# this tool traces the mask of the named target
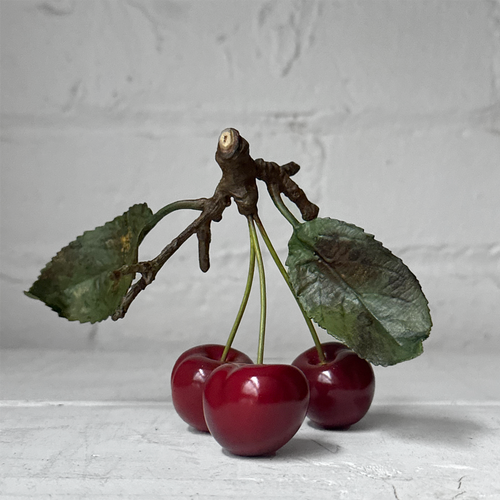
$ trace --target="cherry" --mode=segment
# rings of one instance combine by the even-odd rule
[[[207,344],[194,347],[181,354],[174,365],[171,376],[171,390],[174,407],[181,418],[187,423],[198,430],[208,432],[203,412],[202,396],[205,383],[212,372],[222,364],[220,360],[225,347],[217,344]],[[252,363],[251,359],[245,354],[231,347],[226,358],[228,362]]]
[[[309,389],[307,380],[302,372],[292,365],[270,364],[247,365],[236,363],[228,363],[217,368],[208,379],[204,389],[203,404],[206,422],[212,435],[221,446],[233,454],[245,456],[255,456],[272,454],[289,441],[299,429],[305,418],[309,401]]]
[[[310,388],[310,403],[307,415],[311,421],[324,428],[347,428],[360,420],[367,412],[373,400],[375,385],[374,373],[371,364],[360,357],[353,351],[343,344],[336,342],[322,344],[323,351],[326,359],[326,364],[321,364],[316,347],[313,347],[299,355],[292,364],[302,370],[308,380]]]

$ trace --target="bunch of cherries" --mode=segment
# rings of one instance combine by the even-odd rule
[[[302,288],[300,273],[318,284],[332,270],[350,288],[344,274],[335,270],[335,254],[339,256],[339,267],[348,265],[355,287],[373,292],[387,286],[379,296],[387,298],[375,307],[386,316],[394,310],[399,317],[390,322],[388,333],[398,344],[403,336],[403,345],[385,361],[392,364],[415,357],[422,351],[421,342],[428,336],[432,324],[427,303],[416,279],[402,262],[361,229],[343,222],[344,233],[338,233],[330,225],[315,225],[319,209],[292,179],[301,167],[292,161],[283,165],[250,156],[249,144],[236,129],[228,128],[220,133],[215,159],[223,173],[212,197],[176,201],[165,206],[153,214],[146,204],[134,205],[127,212],[93,231],[89,231],[61,250],[43,270],[26,295],[39,299],[67,319],[94,323],[110,316],[115,320],[124,317],[133,300],[151,283],[167,260],[194,234],[198,238],[199,268],[205,273],[210,266],[211,223],[221,221],[224,210],[234,201],[240,214],[247,219],[250,244],[249,268],[243,298],[226,345],[208,344],[189,349],[180,356],[173,367],[171,382],[173,405],[182,419],[197,430],[209,432],[221,446],[236,455],[251,456],[272,454],[288,442],[300,428],[307,415],[315,426],[331,429],[345,429],[359,421],[368,411],[374,395],[374,373],[371,364],[345,345],[337,342],[321,343],[307,309],[325,310],[333,317],[344,305],[321,300],[330,294],[328,287],[318,286],[313,291],[314,299],[303,304],[296,290]],[[266,280],[259,239],[262,239],[298,305],[313,339],[314,346],[301,354],[290,364],[265,364],[263,359],[266,318]],[[296,255],[294,283],[282,263],[260,219],[257,207],[259,195],[257,181],[263,181],[275,206],[294,229],[290,242],[299,247],[295,254],[314,255],[312,275]],[[138,249],[145,236],[169,213],[186,209],[200,211],[200,215],[151,260],[138,262]],[[233,348],[232,344],[250,295],[256,265],[259,273],[260,303],[259,345],[255,365],[247,355]],[[372,257],[365,259],[368,270],[357,271],[358,247],[339,243],[340,238],[352,243],[359,236],[362,246]],[[282,194],[296,206],[305,223],[300,222],[284,203]],[[364,308],[358,317],[354,306],[347,312],[357,320],[364,317]],[[409,304],[407,309],[393,306],[395,302]],[[345,341],[363,354],[358,343]],[[363,340],[372,334],[363,330]],[[370,272],[377,267],[385,273]]]
[[[196,429],[210,433],[221,446],[235,455],[250,456],[272,454],[288,442],[298,431],[307,414],[313,423],[325,428],[346,428],[360,420],[369,409],[374,395],[374,374],[370,364],[344,345],[336,342],[321,344],[311,320],[301,304],[289,277],[266,232],[257,211],[258,192],[256,178],[264,181],[276,207],[295,228],[299,223],[281,200],[281,191],[296,204],[305,220],[317,218],[319,208],[308,200],[304,192],[290,178],[300,167],[292,162],[283,166],[250,157],[248,142],[234,129],[226,129],[220,134],[216,158],[224,174],[212,200],[222,199],[226,205],[234,198],[240,213],[247,218],[250,238],[250,262],[244,297],[226,346],[213,344],[197,346],[183,353],[175,363],[171,377],[172,396],[174,407],[183,420]],[[257,229],[297,303],[313,338],[315,346],[298,356],[291,364],[264,364],[263,357],[266,316],[266,280]],[[259,274],[261,309],[259,335],[259,346],[256,365],[246,354],[232,348],[232,343],[250,294],[256,260]],[[207,250],[207,243],[199,247]]]
[[[345,429],[357,422],[367,413],[373,398],[375,386],[374,374],[371,364],[341,343],[329,342],[321,345],[322,357],[316,345],[299,355],[291,364],[254,364],[247,355],[233,348],[224,356],[225,349],[224,345],[210,344],[193,347],[182,354],[175,363],[171,377],[172,400],[177,413],[187,424],[200,431],[209,432],[222,447],[235,455],[255,456],[272,454],[288,442],[300,428],[306,416],[316,425],[328,429]]]

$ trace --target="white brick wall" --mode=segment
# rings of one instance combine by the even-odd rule
[[[234,126],[249,140],[253,155],[282,163],[293,160],[303,166],[296,179],[324,214],[363,226],[403,259],[420,279],[431,306],[435,325],[426,349],[500,349],[500,2],[492,0],[421,1],[193,1],[1,0],[1,333],[3,346],[126,349],[182,349],[201,342],[224,342],[239,304],[246,276],[248,247],[246,223],[232,206],[213,231],[212,268],[205,276],[198,270],[195,241],[188,242],[160,273],[155,283],[134,303],[126,319],[92,326],[69,323],[22,294],[55,252],[79,234],[118,215],[134,203],[145,201],[155,210],[176,199],[210,196],[219,178],[219,168],[213,158],[219,131]],[[269,299],[268,354],[292,356],[310,344],[306,328],[279,275],[268,262]],[[153,257],[190,219],[190,214],[173,214],[144,241],[143,257]],[[261,190],[261,216],[283,257],[290,229]],[[235,345],[252,353],[256,350],[258,322],[258,294],[256,289]]]

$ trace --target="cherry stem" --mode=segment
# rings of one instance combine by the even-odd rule
[[[261,251],[255,226],[256,215],[249,215],[248,219],[251,241],[252,245],[254,249],[259,273],[260,295],[260,316],[259,339],[257,359],[257,364],[263,364],[265,337],[266,315],[266,284],[263,260]]]
[[[312,337],[317,350],[319,359],[321,364],[326,364],[326,359],[322,347],[322,346],[316,331],[314,325],[304,309],[293,287],[291,280],[276,251],[258,215],[254,215],[254,219],[265,243],[271,255],[281,274],[288,286],[305,320]]]
[[[251,232],[250,235],[250,249],[249,266],[246,285],[242,301],[238,312],[224,350],[221,357],[221,362],[224,363],[231,347],[240,324],[247,305],[251,290],[253,281],[255,266],[255,249],[252,241]]]

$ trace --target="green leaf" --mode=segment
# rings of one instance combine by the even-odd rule
[[[387,366],[411,359],[422,353],[422,343],[429,335],[432,324],[427,301],[416,278],[400,259],[394,255],[372,236],[357,226],[330,218],[317,218],[296,227],[289,243],[289,254],[286,262],[295,291],[309,317],[335,337],[373,364]]]
[[[146,204],[138,204],[131,207],[127,212],[102,226],[86,232],[61,250],[57,254],[45,267],[37,280],[25,295],[41,300],[61,316],[71,320],[94,323],[105,319],[115,312],[135,277],[131,274],[115,278],[112,272],[123,266],[136,263],[138,258],[139,234],[153,213]]]

